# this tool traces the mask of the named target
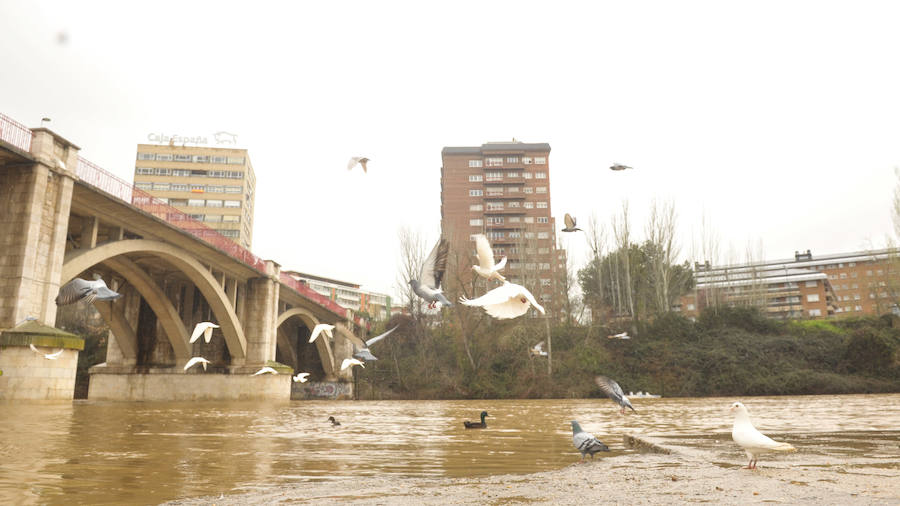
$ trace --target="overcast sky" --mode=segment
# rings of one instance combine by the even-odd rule
[[[761,243],[767,259],[791,257],[796,249],[830,254],[881,246],[891,230],[890,205],[900,159],[900,8],[893,2],[422,2],[143,2],[0,1],[0,111],[32,128],[50,116],[52,129],[81,147],[81,155],[131,182],[137,145],[150,133],[206,135],[222,130],[237,133],[240,146],[248,149],[258,179],[252,252],[288,268],[360,283],[372,290],[393,293],[398,262],[397,229],[406,225],[435,241],[440,233],[440,153],[443,146],[471,146],[513,139],[550,143],[551,208],[558,221],[569,211],[584,225],[593,212],[605,223],[627,198],[638,240],[652,199],[674,199],[684,259],[689,257],[704,215],[721,238],[722,260],[741,260],[748,242]],[[581,234],[563,238],[579,267],[588,251]],[[348,158],[370,156],[369,174],[345,169]],[[634,171],[614,172],[607,169],[614,161],[635,167]]]

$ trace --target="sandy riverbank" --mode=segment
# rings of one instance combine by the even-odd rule
[[[656,504],[706,502],[721,504],[773,503],[793,504],[900,504],[900,468],[895,465],[885,467],[869,466],[862,468],[783,458],[761,459],[758,470],[739,469],[744,463],[722,464],[714,455],[676,451],[672,454],[634,453],[569,466],[560,470],[523,475],[501,475],[479,478],[446,479],[374,477],[308,483],[234,495],[177,501],[171,504],[215,504],[219,506],[254,504],[587,504]]]

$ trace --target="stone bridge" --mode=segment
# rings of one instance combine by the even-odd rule
[[[312,391],[349,392],[350,371],[340,372],[336,366],[353,352],[348,336],[356,327],[350,312],[282,272],[277,262],[260,259],[230,240],[78,157],[78,147],[46,128],[29,129],[0,114],[0,398],[72,398],[81,338],[56,329],[58,309],[54,301],[60,286],[77,277],[89,279],[96,273],[124,296],[113,302],[97,302],[93,304],[109,328],[106,361],[90,369],[89,399],[154,400],[239,399],[291,399],[291,372],[311,372]],[[203,320],[219,324],[210,343],[188,343],[193,326]],[[313,344],[306,343],[311,329],[320,322],[338,325],[333,341],[322,337]],[[195,355],[212,361],[208,370],[196,366],[186,372],[182,368]],[[65,349],[59,360],[49,360],[29,349],[31,343],[45,352]],[[281,375],[251,375],[265,365],[274,366]],[[61,312],[90,312],[81,304],[59,308]],[[294,398],[302,393],[299,383],[294,387]]]

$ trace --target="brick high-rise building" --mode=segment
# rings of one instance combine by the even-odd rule
[[[502,273],[509,281],[522,284],[531,290],[542,305],[551,304],[558,289],[557,274],[560,262],[565,263],[564,251],[556,251],[555,222],[551,214],[549,160],[550,145],[546,143],[524,143],[515,141],[488,143],[474,147],[445,147],[442,151],[441,197],[442,205],[442,234],[457,250],[469,253],[461,262],[470,261],[474,263],[474,235],[484,233],[491,242],[497,260],[504,255],[509,259]],[[475,274],[470,269],[465,276]]]
[[[134,181],[135,187],[146,192],[198,220],[247,249],[251,247],[252,242],[255,186],[255,176],[247,151],[243,149],[175,145],[138,144]]]

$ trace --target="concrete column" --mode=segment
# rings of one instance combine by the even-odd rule
[[[47,129],[34,129],[31,153],[35,160],[9,164],[0,169],[0,328],[10,328],[30,315],[51,326],[55,323],[56,311],[55,298],[58,292],[63,262],[73,186],[75,176],[73,171],[77,163],[79,148]]]
[[[91,249],[96,247],[99,227],[99,220],[95,217],[85,217],[82,227],[79,245],[80,249]]]
[[[245,301],[245,314],[242,320],[245,336],[247,340],[247,352],[246,365],[264,364],[270,360],[274,360],[277,342],[276,326],[280,284],[279,281],[280,265],[272,261],[266,260],[266,276],[248,280]]]

